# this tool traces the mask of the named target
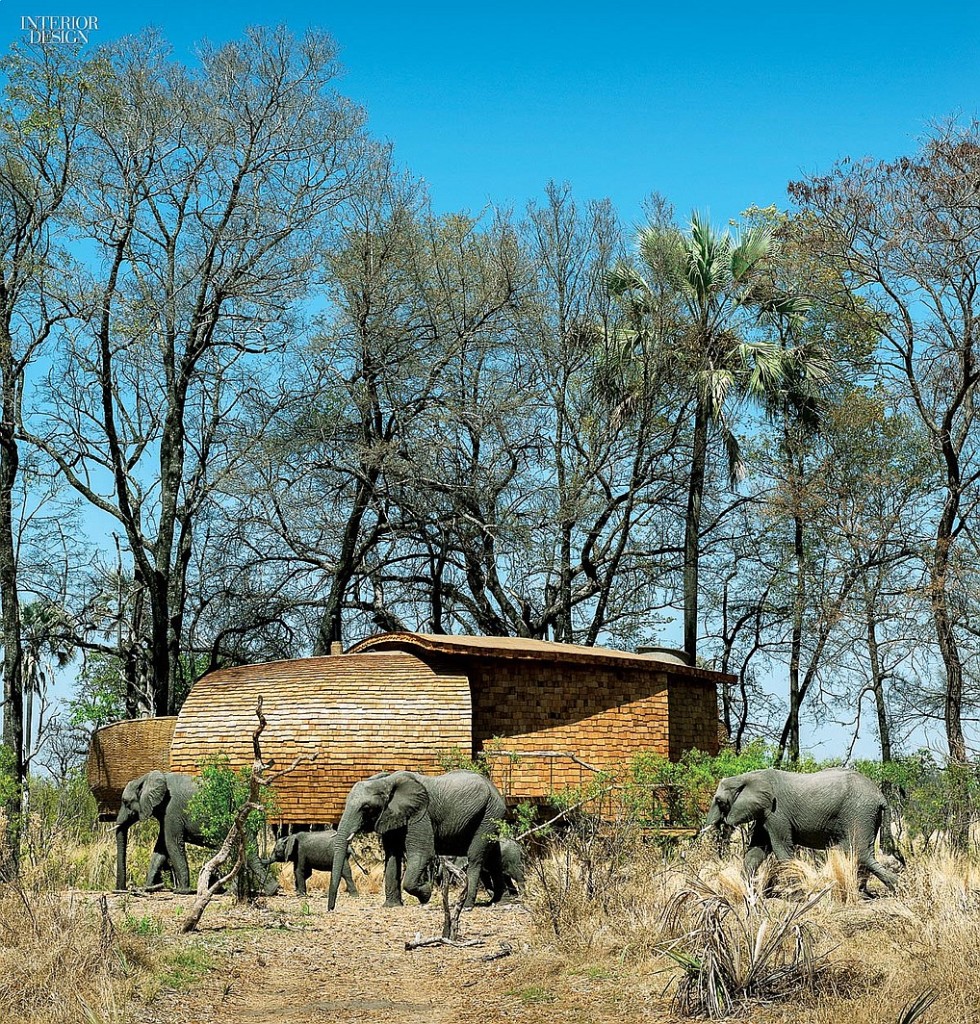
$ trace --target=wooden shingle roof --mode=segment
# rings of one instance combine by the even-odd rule
[[[203,759],[217,753],[227,756],[232,766],[251,765],[256,701],[261,693],[267,725],[261,739],[264,759],[274,758],[277,769],[316,754],[277,782],[274,787],[283,823],[337,822],[351,784],[378,771],[406,768],[432,773],[439,771],[438,757],[458,747],[468,756],[472,745],[470,688],[466,676],[435,669],[411,653],[390,652],[382,654],[318,657],[231,668],[209,674],[196,682],[178,717],[171,746],[171,769],[196,774]]]
[[[619,667],[644,670],[660,667],[686,679],[704,681],[716,686],[719,673],[685,665],[678,656],[660,653],[636,653],[595,646],[588,646],[517,637],[498,637],[467,635],[425,634],[405,631],[385,633],[367,638],[353,645],[348,654],[399,650],[440,655],[536,660],[557,663]]]

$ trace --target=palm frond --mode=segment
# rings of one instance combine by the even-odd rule
[[[644,266],[649,270],[654,278],[662,281],[669,286],[678,286],[683,274],[685,250],[684,240],[680,231],[675,228],[650,227],[641,230],[637,237],[637,249]]]
[[[606,273],[605,279],[606,287],[611,296],[618,298],[637,290],[649,292],[649,287],[646,281],[635,266],[626,260],[619,260]]]
[[[692,216],[689,235],[685,242],[685,276],[688,286],[702,305],[710,301],[711,297],[727,286],[731,261],[731,239],[727,233],[718,234],[696,211]]]
[[[790,351],[768,342],[741,342],[739,346],[739,357],[748,371],[745,386],[747,393],[758,399],[763,399],[782,388],[791,372],[793,360]]]
[[[733,489],[745,478],[746,469],[742,454],[739,440],[736,434],[729,428],[725,419],[721,418],[718,422],[718,428],[725,450],[729,486]]]
[[[768,226],[759,225],[751,227],[744,231],[731,251],[731,271],[733,280],[738,283],[744,282],[760,265],[772,257],[775,242],[772,230]]]
[[[709,369],[703,369],[698,373],[700,398],[705,403],[710,421],[717,422],[720,418],[727,398],[730,391],[736,384],[736,376],[729,367],[714,367]]]
[[[935,990],[926,990],[904,1007],[898,1019],[896,1024],[914,1024],[933,1004],[938,999],[939,993]]]

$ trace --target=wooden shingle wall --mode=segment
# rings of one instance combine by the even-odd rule
[[[474,693],[474,743],[478,750],[548,751],[572,753],[596,769],[609,772],[625,764],[637,751],[650,750],[668,754],[669,744],[667,677],[656,665],[645,671],[599,666],[511,660],[490,661],[483,659],[467,664]],[[596,775],[569,758],[532,758],[511,760],[492,757],[495,779],[511,798],[547,797],[553,791],[588,784]]]
[[[316,754],[314,762],[304,762],[274,785],[281,823],[337,823],[352,783],[382,770],[409,769],[438,774],[440,756],[456,747],[469,752],[472,743],[470,689],[465,676],[435,671],[411,653],[380,653],[303,659],[217,671],[196,682],[178,717],[171,749],[171,769],[194,773],[207,755],[225,754],[233,767],[251,764],[256,701],[261,693],[267,726],[261,737],[263,757],[275,759],[277,769],[287,766],[298,756]]]
[[[169,770],[170,746],[176,722],[176,717],[160,717],[117,722],[96,730],[91,739],[86,767],[87,781],[97,801],[100,818],[115,818],[120,806],[122,790],[129,781],[153,770]]]
[[[714,685],[698,684],[673,675],[669,680],[668,695],[669,745],[667,753],[672,760],[678,760],[685,751],[694,748],[715,755],[719,749],[719,728],[717,691]]]

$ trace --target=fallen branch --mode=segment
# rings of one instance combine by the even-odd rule
[[[484,945],[485,941],[481,939],[461,940],[457,940],[441,937],[436,937],[424,939],[417,935],[415,941],[406,941],[405,946],[406,951],[424,947],[438,945],[444,945],[456,948],[462,948],[480,946]]]

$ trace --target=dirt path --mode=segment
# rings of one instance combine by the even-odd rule
[[[134,1016],[134,1024],[314,1024],[475,1024],[482,1021],[517,1020],[530,1024],[547,1021],[573,1020],[598,1024],[635,1018],[608,1015],[591,997],[595,984],[585,977],[580,991],[553,992],[547,977],[527,976],[530,954],[527,912],[521,906],[479,907],[462,917],[463,938],[481,939],[482,945],[460,949],[439,946],[406,951],[405,941],[441,935],[442,906],[383,909],[374,894],[354,899],[341,897],[336,910],[328,915],[325,896],[282,896],[264,900],[262,906],[239,908],[228,897],[215,901],[205,915],[197,936],[174,937],[174,924],[190,898],[160,895],[130,902],[118,912],[139,918],[148,913],[167,926],[161,940],[168,948],[167,959],[211,964],[194,982],[179,980],[159,993]],[[492,958],[507,949],[508,956]]]

